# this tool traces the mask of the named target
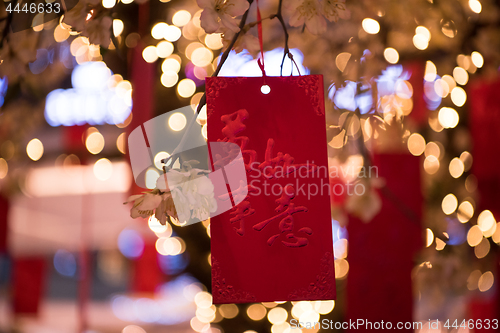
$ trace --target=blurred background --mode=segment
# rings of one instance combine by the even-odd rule
[[[500,107],[498,103],[500,52],[500,5],[494,0],[444,0],[372,1],[260,0],[267,75],[323,74],[325,87],[326,125],[330,168],[343,171],[331,174],[330,184],[365,184],[369,190],[361,195],[331,195],[337,300],[213,305],[210,284],[210,220],[182,228],[170,223],[162,227],[156,219],[131,219],[127,197],[145,191],[134,184],[127,153],[127,136],[133,129],[155,116],[189,105],[195,110],[203,97],[205,77],[213,75],[232,36],[227,32],[206,33],[200,18],[203,9],[224,3],[187,0],[82,0],[69,4],[53,18],[39,13],[22,21],[26,29],[11,30],[9,24],[16,21],[15,2],[3,2],[0,18],[0,269],[0,332],[52,333],[79,332],[111,333],[200,332],[256,333],[321,332],[319,328],[292,329],[291,318],[310,323],[324,319],[340,322],[352,319],[439,322],[440,328],[406,329],[421,332],[479,332],[489,327],[460,325],[470,319],[484,323],[500,318],[500,291],[498,287],[500,230],[500,194],[499,149]],[[256,59],[258,49],[255,2],[249,8],[245,29],[218,75],[225,76],[261,76]],[[161,160],[173,152],[165,150],[154,157],[156,164],[146,174],[146,184],[152,190],[161,171]],[[181,131],[186,125],[186,118],[176,117],[165,123],[165,131]],[[202,133],[206,138],[206,108],[196,118]],[[360,171],[373,165],[378,167],[376,177],[360,177]],[[282,53],[289,48],[296,66]],[[289,19],[295,16],[308,17],[299,23]],[[285,31],[275,14],[282,15]]]

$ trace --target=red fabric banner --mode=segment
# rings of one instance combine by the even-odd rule
[[[500,105],[498,102],[498,93],[500,90],[500,79],[489,82],[483,79],[471,82],[467,93],[470,107],[469,117],[472,140],[472,154],[473,158],[472,173],[477,177],[477,189],[479,193],[478,207],[475,211],[480,212],[487,209],[493,212],[496,220],[500,221],[500,174],[498,166],[500,165],[500,148],[498,144],[500,140],[500,135],[498,130],[500,127]],[[491,301],[492,307],[486,302],[483,306],[490,307],[488,313],[493,318],[485,318],[485,315],[481,315],[481,305],[476,302],[471,305],[471,314],[473,319],[489,319],[500,318],[500,288],[498,288],[498,279],[500,276],[500,265],[497,265],[497,271],[492,272],[495,274],[496,292],[496,300]],[[499,262],[499,255],[495,261]]]
[[[500,147],[498,143],[500,140],[500,105],[498,102],[498,93],[500,90],[500,80],[489,82],[482,81],[471,82],[468,92],[470,109],[470,125],[473,144],[472,154],[473,158],[472,171],[477,178],[480,197],[478,208],[482,210],[487,209],[491,210],[495,216],[500,216],[500,174],[499,170],[500,160]]]
[[[385,180],[386,186],[380,190],[382,209],[371,221],[366,223],[354,217],[349,218],[348,228],[349,251],[348,259],[350,268],[347,279],[347,317],[354,321],[361,319],[371,322],[392,322],[394,328],[397,322],[407,322],[412,321],[413,304],[411,272],[414,262],[414,256],[422,245],[422,232],[420,223],[423,200],[421,192],[419,158],[411,155],[393,154],[375,155],[374,164],[378,169],[378,176]],[[379,332],[376,328],[365,327],[364,332]]]
[[[144,248],[144,251],[141,257],[137,259],[133,262],[132,282],[132,286],[131,288],[132,292],[143,293],[154,293],[158,285],[164,281],[163,275],[159,266],[158,259],[158,254],[155,248],[155,242],[146,241]]]
[[[300,77],[210,78],[206,80],[208,127],[208,142],[232,142],[240,147],[246,168],[248,197],[233,208],[211,219],[212,277],[212,292],[215,304],[275,301],[334,299],[336,295],[334,271],[325,120],[322,76],[313,75]]]
[[[33,257],[31,258],[14,258],[13,261],[12,286],[12,306],[14,314],[37,314],[44,289],[45,277],[45,258]]]

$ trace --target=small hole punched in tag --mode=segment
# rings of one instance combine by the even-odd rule
[[[265,84],[261,86],[261,92],[266,95],[270,93],[271,89],[269,85]]]

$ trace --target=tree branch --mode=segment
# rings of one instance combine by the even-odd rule
[[[235,44],[243,29],[245,25],[248,15],[251,6],[254,0],[247,0],[249,3],[249,7],[243,15],[239,25],[240,30],[236,33],[228,46],[222,55],[219,63],[215,71],[211,77],[217,77],[223,65],[227,59],[231,50]],[[199,114],[202,108],[206,103],[206,91],[203,95],[197,108],[197,113]]]

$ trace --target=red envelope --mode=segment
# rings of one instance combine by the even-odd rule
[[[296,77],[215,77],[206,79],[208,142],[229,142],[239,145],[245,163],[248,195],[244,200],[231,209],[211,219],[212,279],[212,291],[214,304],[274,301],[330,300],[336,297],[328,173],[327,148],[322,75],[309,75]],[[241,188],[230,193],[231,198],[237,198]],[[217,193],[217,187],[215,196],[227,197],[227,193]],[[263,85],[271,89],[266,95],[266,87],[260,91]]]

